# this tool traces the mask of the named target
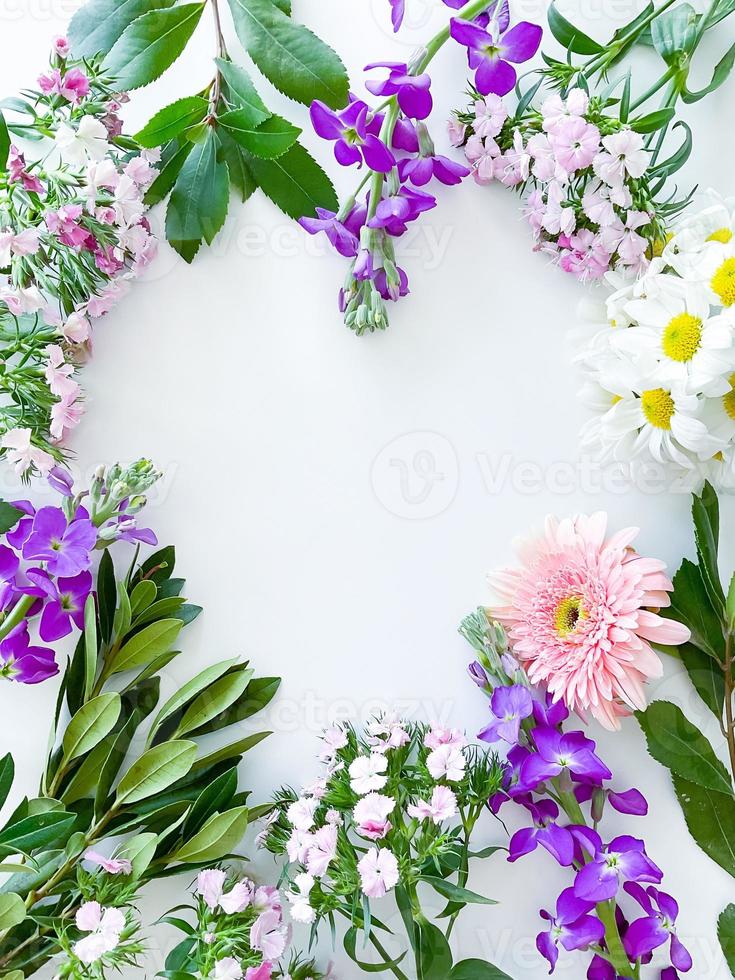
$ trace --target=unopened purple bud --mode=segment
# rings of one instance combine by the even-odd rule
[[[519,663],[513,655],[506,653],[501,655],[501,663],[504,670],[508,677],[512,679],[519,670]]]
[[[54,466],[47,475],[47,479],[50,486],[59,493],[66,497],[70,497],[73,492],[73,479],[70,473],[61,466]]]
[[[482,689],[486,689],[488,686],[488,677],[480,662],[474,661],[468,665],[468,673],[471,679],[476,685]]]

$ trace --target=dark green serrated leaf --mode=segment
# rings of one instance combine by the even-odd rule
[[[723,764],[717,757],[708,740],[685,716],[677,705],[662,700],[653,702],[644,710],[635,713],[646,738],[648,750],[654,759],[678,775],[705,788],[732,796],[732,784]]]
[[[730,904],[723,911],[719,917],[718,922],[718,936],[725,960],[734,978],[735,976],[735,904]]]
[[[173,187],[187,157],[193,148],[193,144],[185,142],[166,160],[159,169],[158,175],[145,194],[144,201],[148,206],[152,206],[163,201]]]
[[[195,145],[184,163],[169,200],[166,215],[166,236],[170,243],[186,261],[191,262],[204,239],[209,245],[224,223],[227,214],[229,195],[229,181],[226,165],[218,159],[216,134],[211,129],[203,142]]]
[[[659,611],[662,616],[683,622],[691,631],[691,643],[720,663],[724,660],[724,639],[719,619],[712,608],[698,566],[685,558],[673,578],[674,590],[671,596],[671,605]]]
[[[269,0],[229,0],[236,31],[241,42],[259,69],[277,89],[289,97],[306,105],[317,99],[334,108],[341,108],[348,103],[349,80],[344,65],[336,53],[307,28],[292,21]]]
[[[283,156],[271,161],[264,161],[244,151],[247,165],[261,189],[284,213],[295,219],[305,216],[315,216],[318,207],[333,211],[338,211],[339,203],[331,181],[319,165],[302,145],[297,142]]]
[[[251,121],[247,110],[237,109],[228,112],[217,118],[218,122],[236,142],[260,159],[272,159],[282,156],[294,143],[302,131],[278,115],[272,115],[259,124],[254,126]]]
[[[144,147],[157,147],[181,135],[188,129],[204,119],[208,111],[209,105],[208,100],[200,96],[192,96],[179,99],[160,110],[149,121],[133,138]]]
[[[126,28],[140,16],[151,11],[171,6],[176,0],[89,0],[72,17],[67,33],[73,55],[78,58],[91,57],[98,54],[107,54]]]
[[[0,534],[5,534],[16,526],[21,518],[24,516],[23,512],[6,501],[0,500]],[[0,160],[2,160],[3,134],[2,129],[4,122],[0,114]],[[4,159],[7,160],[7,148]]]
[[[723,670],[713,658],[689,642],[678,647],[678,654],[688,674],[697,693],[717,719],[721,720],[724,707],[725,687]]]
[[[247,114],[251,124],[256,125],[265,121],[271,114],[262,100],[249,74],[243,67],[239,66],[228,60],[217,58],[216,63],[225,83],[225,95],[227,100],[234,108],[238,108]]]
[[[246,162],[242,148],[224,131],[219,133],[223,159],[227,166],[231,185],[237,192],[244,204],[257,188],[257,183]]]
[[[672,774],[675,791],[683,812],[688,829],[696,842],[705,853],[731,875],[735,878],[735,839],[731,831],[735,824],[735,799],[724,794],[708,790],[677,775]]]
[[[160,76],[181,54],[192,35],[201,17],[205,3],[189,3],[161,10],[153,10],[140,16],[127,27],[108,53],[103,63],[104,69],[115,76],[117,84],[124,90],[134,89],[148,84]]]
[[[577,28],[561,15],[552,2],[548,10],[548,21],[550,30],[555,39],[567,50],[577,54],[586,55],[598,54],[604,51],[604,47]]]

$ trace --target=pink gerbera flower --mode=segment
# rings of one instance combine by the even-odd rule
[[[522,567],[491,574],[490,581],[504,604],[490,609],[491,614],[506,627],[513,652],[524,665],[531,681],[544,686],[557,701],[562,700],[584,718],[588,712],[609,730],[619,728],[619,717],[646,706],[644,682],[662,674],[662,663],[648,641],[672,646],[686,642],[691,634],[684,625],[661,617],[654,611],[670,604],[671,582],[664,573],[665,565],[659,560],[641,557],[630,546],[640,529],[626,528],[606,540],[607,514],[600,512],[561,520],[548,517],[544,533],[526,542],[521,551]]]

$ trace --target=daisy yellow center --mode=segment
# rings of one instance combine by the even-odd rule
[[[673,317],[664,330],[662,340],[662,348],[667,357],[678,362],[688,362],[693,358],[699,348],[702,335],[702,322],[700,318],[685,312]]]
[[[731,386],[731,390],[722,397],[722,401],[723,407],[726,413],[731,419],[735,421],[735,373],[730,375],[729,382]]]
[[[671,239],[672,237],[671,233],[667,233],[664,237],[657,237],[649,246],[649,257],[660,257],[663,253],[665,247]]]
[[[559,601],[554,612],[554,627],[558,635],[562,637],[566,637],[576,629],[580,620],[584,619],[586,614],[581,597],[575,595],[566,597]]]
[[[651,425],[657,428],[667,430],[671,428],[671,419],[675,411],[675,405],[670,393],[662,388],[645,390],[641,396],[642,409],[646,418]]]
[[[718,268],[713,275],[710,282],[711,288],[719,298],[723,306],[729,307],[735,304],[735,256],[725,260]]]
[[[714,231],[707,237],[707,241],[717,242],[725,244],[729,243],[733,236],[733,231],[725,226]]]

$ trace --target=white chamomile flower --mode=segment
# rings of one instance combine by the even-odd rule
[[[713,305],[729,308],[735,306],[735,237],[727,241],[714,240],[709,242],[698,252],[678,254],[676,261],[680,267],[676,269],[686,280],[701,283],[706,289],[710,301]]]
[[[664,255],[674,269],[682,275],[692,254],[700,252],[710,243],[728,244],[735,236],[735,198],[724,199],[710,190],[707,195],[711,202],[709,206],[693,214],[688,214],[681,220],[676,223],[674,230],[664,250]]]
[[[702,407],[702,418],[709,430],[727,446],[735,448],[735,371],[726,379],[727,385],[727,390],[718,396],[704,399]]]
[[[686,469],[694,469],[700,460],[708,460],[724,448],[724,442],[711,433],[700,416],[700,403],[696,396],[683,394],[679,389],[668,390],[660,387],[633,392],[620,398],[601,419],[599,436],[606,455],[618,461],[628,462],[643,457],[651,458],[658,463],[673,463]]]
[[[687,394],[721,395],[729,390],[728,376],[735,368],[735,350],[733,346],[735,319],[730,313],[711,317],[709,296],[703,286],[668,276],[668,288],[657,292],[655,296],[631,300],[626,306],[626,312],[638,325],[611,333],[611,346],[634,360],[648,388],[681,386]]]

